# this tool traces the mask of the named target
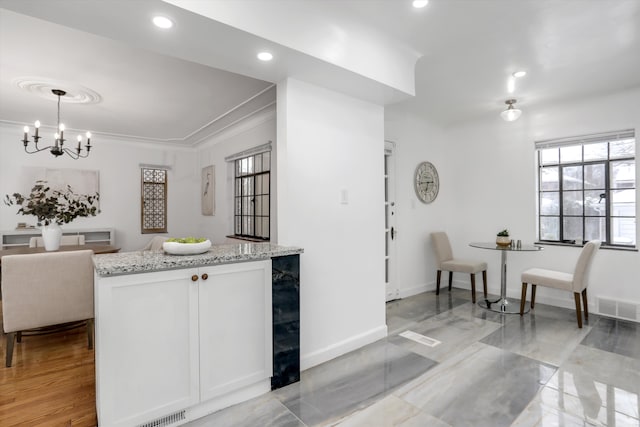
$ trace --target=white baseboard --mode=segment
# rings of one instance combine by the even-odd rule
[[[425,292],[435,290],[436,286],[435,287],[435,282],[427,284],[422,284],[409,288],[399,289],[398,299],[405,298]]]
[[[385,324],[371,330],[344,340],[307,354],[301,354],[300,361],[300,366],[301,372],[305,370],[352,351],[383,338],[387,336],[387,326]]]

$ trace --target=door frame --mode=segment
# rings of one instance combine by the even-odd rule
[[[397,226],[396,222],[397,214],[396,191],[395,185],[396,181],[396,169],[395,165],[396,147],[396,143],[385,139],[384,150],[384,197],[385,219],[384,231],[385,241],[384,267],[385,273],[385,300],[386,302],[400,298],[400,293],[397,281]]]

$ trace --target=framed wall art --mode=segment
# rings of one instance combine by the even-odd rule
[[[215,213],[215,170],[213,165],[202,168],[201,185],[201,214],[207,216],[213,216]]]

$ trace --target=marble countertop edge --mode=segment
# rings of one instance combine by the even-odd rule
[[[276,245],[271,243],[242,243],[240,244],[229,244],[213,245],[206,253],[195,255],[173,255],[167,254],[162,251],[138,251],[109,254],[94,255],[93,259],[95,270],[98,276],[103,277],[181,269],[262,260],[278,257],[304,253],[303,248]]]

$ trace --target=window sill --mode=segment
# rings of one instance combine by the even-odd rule
[[[553,246],[572,247],[581,248],[585,245],[581,244],[557,242],[541,241],[537,241],[533,244],[541,246]],[[636,247],[615,246],[611,245],[604,245],[599,249],[608,250],[615,250],[631,252],[638,252],[638,248]]]

